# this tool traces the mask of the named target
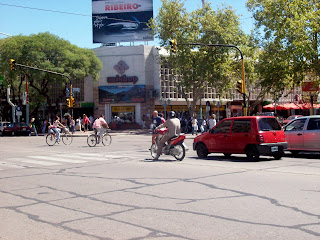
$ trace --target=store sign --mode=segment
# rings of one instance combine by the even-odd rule
[[[132,86],[100,86],[99,89],[99,100],[100,104],[111,103],[119,103],[123,102],[130,103],[138,103],[145,102],[146,98],[146,96],[145,85],[136,85]]]
[[[114,77],[107,77],[107,82],[110,83],[131,83],[136,84],[138,81],[138,77],[136,76],[127,76],[124,74],[127,69],[128,71],[129,67],[123,60],[120,60],[114,67],[114,69],[121,75],[117,75]]]

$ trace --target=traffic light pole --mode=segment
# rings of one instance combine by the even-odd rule
[[[246,95],[245,80],[245,76],[244,61],[243,54],[241,50],[236,46],[235,45],[219,44],[210,44],[192,43],[179,43],[175,42],[176,45],[182,45],[197,46],[201,46],[218,47],[224,47],[233,48],[237,49],[240,53],[241,58],[242,74],[242,85],[243,103],[243,115],[246,116],[247,116],[247,112]]]
[[[72,89],[72,85],[70,77],[64,74],[52,71],[47,70],[29,66],[17,63],[16,63],[14,59],[10,59],[10,64],[11,70],[15,70],[15,66],[19,66],[25,68],[32,69],[40,71],[45,72],[62,76],[66,77],[69,81],[70,85],[70,95],[72,98],[73,99]],[[28,80],[26,77],[26,89],[27,93],[26,100],[26,121],[28,125],[29,123],[29,101],[28,84]],[[71,98],[70,99],[71,101]]]

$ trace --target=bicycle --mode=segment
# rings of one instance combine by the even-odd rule
[[[97,133],[97,131],[98,130],[94,129],[94,133],[90,134],[87,138],[87,144],[91,147],[93,147],[100,143],[100,139],[101,141],[101,142],[104,146],[108,146],[110,145],[112,141],[112,137],[111,136],[107,131],[107,129],[104,129],[104,133],[100,137]]]
[[[71,144],[73,140],[73,136],[69,131],[67,128],[63,128],[61,134],[60,132],[60,137],[62,141],[65,145],[69,145]],[[51,129],[50,129],[46,137],[46,143],[50,146],[52,146],[56,144],[57,140],[57,136],[56,132]]]

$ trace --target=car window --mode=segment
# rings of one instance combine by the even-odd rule
[[[247,120],[234,120],[233,126],[232,128],[232,132],[235,133],[244,133],[251,132],[251,120],[249,119]]]
[[[279,123],[276,119],[277,118],[259,118],[258,121],[259,131],[276,131],[281,130],[281,127]]]
[[[303,130],[306,119],[305,118],[303,119],[298,119],[292,122],[286,126],[285,130],[288,131],[301,131]]]
[[[320,130],[320,118],[310,118],[309,121],[308,125],[307,130]]]
[[[14,123],[11,123],[7,126],[10,127],[14,127]]]
[[[214,128],[214,133],[228,133],[230,130],[231,122],[233,121],[229,120],[225,120],[227,121],[224,121],[216,126],[216,128]]]

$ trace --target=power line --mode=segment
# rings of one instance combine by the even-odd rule
[[[90,15],[82,14],[78,13],[64,12],[63,11],[51,10],[38,8],[28,7],[16,5],[1,3],[0,4],[1,5],[13,7],[22,8],[36,10],[50,12],[59,13],[72,15],[85,16],[92,16]]]
[[[29,7],[22,6],[9,4],[1,3],[0,4],[1,5],[8,6],[12,7],[28,9],[41,11],[57,13],[72,15],[83,16],[88,17],[92,17],[92,15],[76,13],[68,12],[53,10],[39,8]],[[147,24],[147,22],[140,22],[132,20],[130,20],[120,19],[107,17],[107,19],[112,20],[114,20],[126,22],[139,23],[143,23]],[[99,16],[96,16],[96,18],[99,18]]]

